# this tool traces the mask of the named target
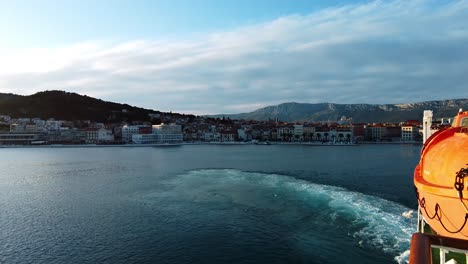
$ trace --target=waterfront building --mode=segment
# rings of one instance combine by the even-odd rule
[[[220,142],[221,140],[221,136],[219,132],[217,132],[213,134],[213,137],[212,142]]]
[[[353,124],[351,125],[352,137],[353,135],[352,140],[354,142],[358,142],[364,140],[366,134],[366,130],[367,126],[365,124],[361,123],[359,124]]]
[[[122,129],[122,136],[123,140],[127,142],[131,142],[137,144],[150,144],[173,143],[180,143],[183,141],[183,137],[181,125],[173,124],[163,124],[159,125],[154,125],[150,127],[144,126],[124,126]],[[128,138],[131,136],[131,139]]]
[[[158,135],[157,136],[157,142],[160,143],[181,143],[183,140],[182,129],[181,125],[175,124],[162,124],[160,125],[153,125],[152,128],[152,134]]]
[[[48,143],[53,144],[63,143],[62,134],[61,136],[61,131],[57,130],[53,130],[55,131],[49,131],[48,130],[46,139]]]
[[[337,127],[333,132],[333,137],[334,135],[333,141],[338,142],[351,142],[353,138],[353,132],[350,126],[339,126],[341,127]]]
[[[123,141],[128,143],[143,144],[156,144],[158,140],[158,136],[154,133],[154,130],[152,126],[142,125],[138,125],[134,126],[124,126],[122,129],[122,137]]]
[[[277,128],[278,133],[277,138],[278,136],[278,140],[283,141],[290,141],[294,130],[294,128],[286,125],[287,126],[282,126]]]
[[[132,137],[133,135],[140,134],[141,128],[145,129],[145,127],[150,129],[152,128],[144,125],[134,125],[128,126],[130,125],[124,125],[122,128],[122,141],[128,143],[132,143]]]
[[[271,131],[271,135],[270,139],[273,141],[278,141],[278,130],[275,128],[274,127]]]
[[[203,140],[207,142],[210,142],[214,140],[214,133],[208,132],[204,132],[203,135]]]
[[[98,128],[87,128],[86,131],[86,143],[89,144],[94,144],[98,143]]]
[[[310,141],[314,139],[316,130],[314,126],[310,125],[304,125],[303,130],[304,136],[304,140],[306,141]]]
[[[103,127],[102,127],[98,129],[98,142],[101,143],[106,143],[113,142],[114,140],[114,136],[111,129],[107,129]]]
[[[329,141],[330,139],[330,127],[327,125],[320,125],[316,126],[315,140],[318,141]]]
[[[82,144],[86,142],[86,131],[75,128],[70,128],[72,129],[62,129],[60,130],[62,141],[68,143],[78,144]]]
[[[220,132],[220,142],[233,142],[235,140],[235,136],[233,131],[222,131],[224,132]]]
[[[106,143],[113,142],[114,140],[114,136],[111,129],[107,129],[103,127],[99,128],[95,127],[90,127],[85,130],[86,132],[86,143],[91,144],[102,143]]]
[[[385,127],[383,136],[382,137],[382,141],[390,141],[392,142],[397,141],[401,141],[401,126],[391,125]]]
[[[63,127],[59,130],[48,131],[46,134],[45,140],[50,144],[82,144],[87,143],[87,131],[85,130],[80,130],[76,128],[63,128]],[[94,143],[96,142],[91,142]]]
[[[0,144],[3,145],[30,145],[32,142],[37,141],[42,139],[41,134],[37,133],[0,133]]]
[[[159,143],[158,140],[158,135],[156,134],[152,134],[152,133],[150,134],[134,134],[133,133],[131,142],[135,144],[155,144]]]
[[[293,140],[298,141],[303,141],[304,139],[304,127],[305,126],[297,124],[299,125],[293,125]]]
[[[272,136],[271,135],[271,131],[272,130],[266,129],[262,131],[261,137],[260,137],[262,141],[268,141],[270,140]]]
[[[403,125],[401,128],[401,137],[402,141],[416,141],[418,137],[419,133],[419,129],[417,126],[411,125]]]
[[[369,126],[367,127],[366,132],[366,140],[377,141],[381,141],[383,136],[384,136],[385,128],[382,124],[374,124],[376,125]]]

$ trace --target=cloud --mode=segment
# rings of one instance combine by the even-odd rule
[[[305,102],[366,103],[402,103],[418,101],[468,97],[468,73],[468,1],[457,1],[442,5],[438,2],[416,0],[412,1],[380,1],[325,9],[305,16],[293,15],[284,17],[265,23],[252,25],[225,32],[194,36],[187,39],[165,40],[139,40],[123,43],[92,41],[62,48],[14,50],[0,52],[0,92],[30,94],[38,91],[55,89],[71,91],[112,101],[122,102],[158,110],[200,114],[241,112],[250,111],[262,106],[293,101]]]

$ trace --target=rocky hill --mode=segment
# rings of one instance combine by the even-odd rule
[[[351,118],[354,123],[362,122],[366,123],[373,122],[399,122],[409,120],[422,120],[422,115],[424,110],[433,110],[435,118],[446,117],[453,117],[458,111],[461,108],[468,110],[468,99],[453,99],[449,100],[431,101],[417,103],[403,104],[386,104],[382,105],[370,104],[345,104],[323,103],[316,104],[302,103],[285,103],[278,105],[265,107],[248,113],[234,114],[223,114],[212,117],[219,117],[224,116],[233,119],[266,120],[273,120],[277,119],[285,122],[308,121],[312,122],[327,121],[337,121],[343,116]]]
[[[158,111],[131,106],[127,104],[122,104],[109,102],[83,95],[61,91],[44,91],[32,95],[26,96],[11,94],[4,94],[0,93],[0,114],[8,115],[14,118],[27,117],[34,118],[36,117],[44,119],[53,118],[60,120],[89,120],[97,122],[143,121],[150,121],[148,114],[165,114]]]
[[[304,121],[316,122],[321,121],[337,121],[343,116],[350,118],[355,122],[399,122],[413,119],[421,121],[423,110],[434,110],[434,117],[453,117],[460,108],[468,109],[468,99],[453,99],[407,104],[387,104],[383,105],[365,104],[345,104],[323,103],[316,104],[300,103],[284,103],[279,105],[265,107],[249,113],[216,115],[211,117],[228,117],[232,119],[267,120],[278,120],[287,122]],[[166,113],[113,102],[109,102],[83,95],[61,91],[46,91],[27,96],[0,93],[0,114],[8,115],[14,118],[25,117],[36,117],[44,119],[53,118],[61,120],[89,120],[97,122],[145,121],[150,121],[148,114],[158,114],[173,118],[184,116],[176,113]]]

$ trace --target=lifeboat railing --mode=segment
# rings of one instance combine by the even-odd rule
[[[446,237],[433,234],[424,233],[426,223],[420,211],[418,209],[418,231],[413,234],[411,241],[409,264],[433,264],[432,248],[439,249],[439,256],[440,264],[453,263],[458,263],[456,262],[446,262],[446,254],[450,252],[457,253],[465,255],[465,263],[468,263],[468,241],[466,240]]]

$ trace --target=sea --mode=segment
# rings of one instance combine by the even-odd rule
[[[420,145],[387,145],[332,146],[288,145],[186,145],[170,147],[91,147],[53,148],[41,147],[19,148],[0,148],[0,263],[217,263],[406,263],[408,259],[411,235],[416,229],[417,205],[413,183],[413,170],[419,159]]]

